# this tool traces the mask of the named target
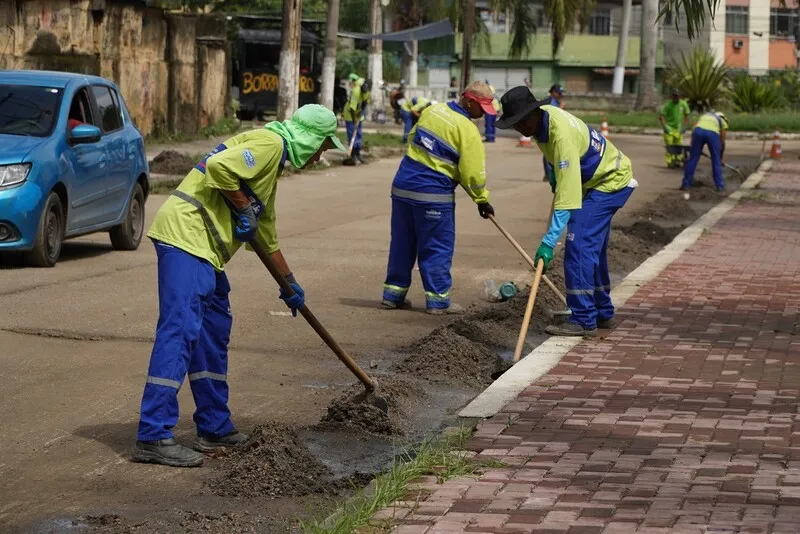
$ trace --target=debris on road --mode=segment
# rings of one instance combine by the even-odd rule
[[[189,173],[196,163],[193,159],[184,153],[173,150],[166,150],[157,155],[149,164],[150,173],[169,175],[185,175]]]
[[[247,441],[236,449],[230,449],[222,458],[222,469],[224,475],[210,483],[211,490],[218,495],[229,497],[264,498],[293,497],[314,494],[335,493],[339,489],[332,482],[332,476],[329,470],[312,455],[290,427],[273,423],[269,423],[255,428]]]

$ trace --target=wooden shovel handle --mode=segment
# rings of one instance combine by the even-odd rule
[[[309,324],[334,353],[362,383],[368,391],[374,391],[376,387],[375,381],[369,377],[336,341],[318,320],[308,307],[304,305],[299,311]],[[264,247],[256,239],[249,243],[264,265],[287,296],[291,296],[295,294],[293,289]]]
[[[531,289],[524,316],[523,321],[518,339],[513,358],[514,364],[520,360],[522,351],[524,346],[531,317],[534,307],[539,285],[543,275],[544,261],[540,259],[536,269],[534,280]]]

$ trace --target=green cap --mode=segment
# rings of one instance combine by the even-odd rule
[[[358,75],[354,73],[350,73],[348,77],[350,81],[356,81],[360,78],[359,77]]]
[[[294,167],[301,168],[320,148],[326,139],[330,139],[337,149],[346,151],[345,147],[336,135],[337,119],[333,112],[324,106],[317,104],[307,104],[296,110],[291,119],[281,122],[276,121],[267,124],[264,128],[274,131],[283,137],[286,142],[289,159]]]

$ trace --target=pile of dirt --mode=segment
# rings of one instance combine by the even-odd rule
[[[497,354],[481,344],[473,342],[447,326],[438,328],[410,347],[410,356],[395,365],[397,371],[407,373],[441,383],[455,383],[470,386],[484,387],[492,383],[492,376],[506,370],[510,365]]]
[[[250,437],[245,443],[223,456],[223,476],[209,483],[212,491],[217,495],[234,497],[261,498],[291,497],[330,492],[334,488],[331,482],[331,472],[313,456],[291,428],[273,423],[255,427]]]
[[[405,435],[414,403],[422,401],[427,397],[423,389],[403,378],[388,376],[377,376],[378,386],[377,394],[386,399],[390,412],[386,414],[369,402],[369,395],[360,383],[352,386],[332,402],[317,428],[323,430],[348,429],[358,429],[380,435]]]
[[[631,237],[635,237],[647,243],[663,246],[671,242],[682,229],[681,227],[667,227],[650,222],[652,221],[641,220],[628,227],[616,228]]]
[[[157,155],[149,164],[151,173],[170,175],[184,175],[189,173],[196,163],[192,158],[180,152],[172,150],[166,150]]]

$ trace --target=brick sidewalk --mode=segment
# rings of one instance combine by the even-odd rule
[[[375,517],[399,519],[399,534],[448,532],[608,534],[615,533],[800,533],[800,326],[800,161],[778,163],[759,186],[650,283],[638,290],[619,312],[620,327],[606,338],[582,342],[545,376],[538,380],[493,418],[482,423],[469,446],[478,456],[502,461],[508,467],[489,469],[478,479],[458,478],[441,485],[425,479],[419,503],[396,503]]]

